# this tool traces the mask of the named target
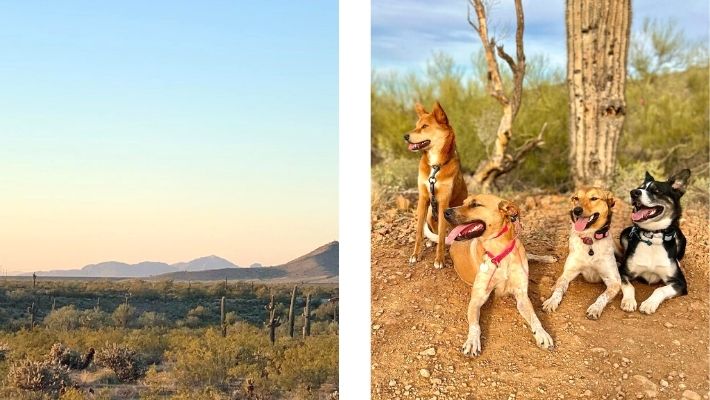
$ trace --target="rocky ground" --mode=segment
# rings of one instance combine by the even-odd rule
[[[709,251],[708,210],[703,207],[687,207],[681,226],[688,240],[688,248],[683,266],[689,285],[689,295],[665,301],[654,315],[624,312],[619,308],[620,296],[612,301],[598,321],[587,320],[585,310],[603,290],[601,284],[591,284],[577,279],[571,285],[558,310],[550,315],[542,312],[541,305],[561,272],[566,255],[569,226],[567,197],[518,195],[511,198],[521,206],[524,228],[523,241],[529,251],[538,254],[553,254],[560,260],[553,264],[531,263],[529,295],[544,326],[556,341],[554,351],[544,351],[535,346],[531,333],[518,313],[511,298],[491,298],[482,310],[482,355],[476,358],[466,357],[459,351],[467,332],[465,311],[469,296],[468,287],[458,280],[449,260],[443,270],[433,269],[433,248],[426,251],[423,261],[410,268],[406,262],[412,250],[414,234],[412,202],[406,198],[375,200],[372,216],[372,398],[377,399],[560,399],[568,398],[617,399],[655,398],[662,399],[708,399],[709,315],[708,311]],[[612,229],[615,238],[629,221],[629,205],[618,201]],[[638,304],[651,294],[653,287],[636,283]]]

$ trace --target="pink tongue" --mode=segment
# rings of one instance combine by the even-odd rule
[[[413,143],[409,143],[408,145],[408,149],[411,151],[415,150],[415,144]]]
[[[649,208],[642,208],[635,212],[633,212],[631,217],[633,221],[638,221],[648,217],[653,211],[653,209]]]
[[[458,225],[452,229],[452,230],[447,236],[445,242],[447,245],[451,245],[455,240],[455,239],[461,232],[472,224],[467,224],[469,225]]]
[[[579,217],[574,224],[574,226],[575,230],[579,232],[584,231],[589,221],[589,217]]]

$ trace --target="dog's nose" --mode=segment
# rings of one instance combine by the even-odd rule
[[[410,135],[409,134],[405,134],[404,136],[404,140],[406,141],[410,141],[409,140]]]
[[[450,220],[454,215],[454,210],[451,208],[449,208],[444,211],[444,215],[447,220]]]
[[[582,214],[583,212],[583,211],[582,207],[575,207],[573,210],[573,214],[578,216]]]
[[[641,195],[641,190],[639,189],[635,189],[630,191],[630,195],[632,199],[636,199],[640,197]]]

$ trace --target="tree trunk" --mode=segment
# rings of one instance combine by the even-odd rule
[[[575,186],[608,186],[613,179],[618,141],[623,126],[626,109],[624,90],[625,86],[630,22],[630,0],[567,0],[566,13],[568,63],[567,74],[570,110],[569,122],[570,150],[569,158]]]

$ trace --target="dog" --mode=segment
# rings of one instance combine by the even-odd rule
[[[467,197],[461,206],[446,209],[444,213],[447,221],[454,227],[447,237],[447,243],[451,244],[450,253],[456,272],[461,279],[472,287],[467,313],[469,328],[467,338],[462,348],[464,355],[478,356],[481,351],[480,309],[494,289],[497,295],[506,294],[514,296],[518,310],[531,329],[537,345],[544,349],[551,349],[554,345],[552,337],[544,330],[535,312],[528,295],[528,263],[524,247],[518,238],[519,208],[512,203],[493,195],[480,194]]]
[[[621,308],[629,313],[635,311],[637,306],[634,287],[630,282],[636,280],[650,284],[663,282],[664,286],[655,289],[651,296],[640,304],[639,311],[646,314],[653,314],[664,300],[681,295],[687,295],[687,283],[679,263],[685,254],[686,240],[678,224],[682,213],[680,200],[686,189],[690,174],[690,169],[685,169],[670,177],[667,181],[656,181],[652,175],[646,172],[643,183],[637,188],[629,192],[633,209],[631,216],[633,225],[624,229],[620,237],[620,244],[623,251],[622,261],[619,267],[621,281],[622,297]]]
[[[571,198],[571,206],[570,215],[572,222],[572,227],[569,238],[569,253],[564,266],[563,272],[555,284],[552,294],[543,304],[543,311],[552,312],[557,309],[570,282],[580,274],[589,282],[595,283],[603,281],[607,288],[587,310],[586,314],[589,319],[598,319],[606,306],[620,292],[621,282],[615,256],[614,242],[609,232],[612,218],[612,209],[615,203],[614,195],[610,192],[600,188],[593,187],[578,189]]]
[[[425,233],[429,239],[437,243],[434,267],[438,269],[444,267],[445,251],[444,243],[448,226],[443,213],[448,207],[460,205],[467,196],[467,189],[462,175],[459,157],[456,150],[454,130],[449,123],[447,115],[439,103],[435,102],[431,113],[427,112],[421,104],[417,103],[415,107],[418,118],[415,129],[404,135],[404,139],[408,144],[408,150],[422,153],[419,165],[418,178],[418,189],[419,193],[416,214],[416,234],[414,250],[409,260],[410,264],[414,264],[421,259],[423,237]]]

